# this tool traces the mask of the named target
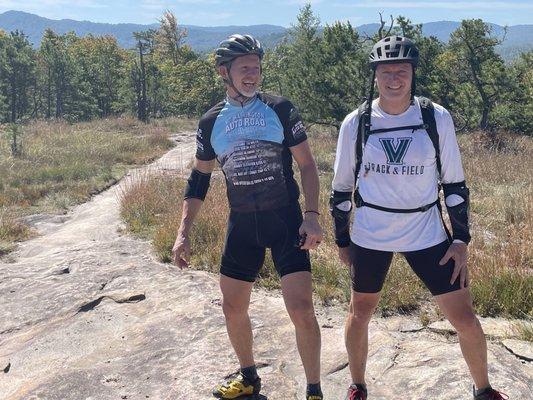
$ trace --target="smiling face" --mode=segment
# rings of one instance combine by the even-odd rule
[[[376,69],[376,81],[379,93],[380,105],[385,105],[386,108],[403,109],[402,112],[409,106],[411,98],[411,87],[413,76],[413,66],[409,63],[393,63],[389,64],[379,64]]]
[[[261,62],[259,56],[255,55],[247,55],[236,58],[232,61],[229,73],[234,86],[241,94],[247,97],[253,97],[256,93],[261,82]],[[228,70],[226,66],[222,66],[218,68],[220,73],[224,79],[228,79]],[[228,94],[232,97],[238,97],[238,93],[229,85],[227,85]]]

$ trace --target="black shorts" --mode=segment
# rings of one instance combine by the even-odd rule
[[[255,280],[264,262],[266,248],[270,248],[274,265],[280,277],[294,272],[305,271],[311,271],[309,252],[295,246],[298,236],[298,232],[303,220],[301,210],[298,203],[294,203],[288,206],[275,210],[252,212],[240,212],[230,211],[224,251],[223,252],[220,271],[223,275],[236,279],[251,282]]]
[[[454,267],[454,261],[450,260],[444,265],[439,265],[439,262],[445,254],[450,245],[447,240],[437,245],[421,250],[401,253],[406,259],[412,269],[434,296],[454,291],[460,289],[460,281],[459,276],[451,286],[450,282]],[[393,252],[389,252],[369,249],[358,246],[352,242],[350,246],[352,289],[357,292],[368,293],[377,293],[381,291],[389,268],[393,257]]]

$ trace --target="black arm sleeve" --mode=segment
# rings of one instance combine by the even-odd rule
[[[453,235],[453,239],[457,239],[469,244],[471,237],[469,230],[469,190],[464,180],[463,182],[443,184],[443,188],[446,206],[449,217],[452,227]],[[456,195],[462,198],[462,202],[454,206],[448,206],[447,198],[452,195]]]
[[[334,220],[335,234],[335,242],[338,247],[348,247],[350,243],[350,235],[349,231],[350,217],[352,206],[351,202],[352,192],[340,192],[332,190],[330,198],[330,211]],[[348,211],[341,210],[337,206],[347,201],[350,202],[350,207]]]
[[[191,174],[187,181],[187,186],[186,184],[184,199],[192,198],[196,198],[204,201],[210,184],[211,174],[203,173],[195,169],[192,169]]]

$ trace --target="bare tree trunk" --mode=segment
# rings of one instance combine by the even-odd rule
[[[48,79],[47,98],[47,109],[46,118],[49,119],[51,118],[51,99],[52,93],[51,72],[51,68],[52,67],[48,66]]]
[[[141,96],[138,108],[138,119],[144,122],[147,122],[148,119],[147,114],[147,101],[146,78],[146,74],[143,53],[143,47],[141,42],[139,42],[140,67],[141,77],[140,75],[141,91]]]

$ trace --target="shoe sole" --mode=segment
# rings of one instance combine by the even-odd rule
[[[254,393],[250,395],[245,395],[237,397],[233,399],[230,399],[226,398],[213,394],[212,393],[213,397],[222,400],[258,400],[265,399],[265,397],[261,396],[258,391],[257,393]]]

